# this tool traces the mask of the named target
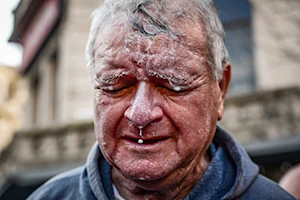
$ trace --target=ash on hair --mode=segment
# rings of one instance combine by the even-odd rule
[[[93,74],[94,64],[94,54],[95,48],[94,44],[98,33],[102,31],[104,27],[109,25],[116,21],[125,24],[141,33],[146,37],[151,37],[163,33],[168,34],[172,37],[180,37],[180,33],[176,32],[169,27],[174,25],[174,19],[180,19],[182,23],[188,20],[193,21],[197,21],[204,25],[203,29],[206,39],[207,51],[207,63],[211,68],[216,80],[222,79],[225,64],[229,58],[227,49],[225,45],[225,33],[214,4],[212,0],[131,0],[105,0],[102,6],[95,10],[92,15],[92,22],[89,37],[86,48],[86,57],[91,74]],[[178,2],[186,6],[179,6]]]

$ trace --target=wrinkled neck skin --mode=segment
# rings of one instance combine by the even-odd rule
[[[173,174],[168,175],[174,178],[174,182],[170,182],[170,177],[166,177],[159,180],[149,181],[134,180],[128,179],[122,175],[123,174],[113,167],[112,171],[112,175],[113,183],[117,188],[122,197],[126,199],[145,200],[177,200],[184,199],[189,193],[201,178],[204,172],[208,166],[210,161],[210,157],[207,152],[202,158],[200,162],[198,159],[192,161],[191,165],[188,166],[187,174],[184,169],[181,170],[185,173],[184,175],[179,173]],[[181,179],[177,179],[176,177],[182,177]]]

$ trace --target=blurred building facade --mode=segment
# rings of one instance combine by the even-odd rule
[[[84,52],[90,25],[90,14],[103,1],[99,0],[88,0],[84,1],[76,0],[22,0],[15,11],[15,29],[10,40],[21,43],[24,47],[23,62],[19,72],[28,80],[30,91],[30,98],[26,107],[26,120],[24,130],[17,133],[13,142],[0,158],[0,187],[13,183],[6,191],[5,195],[9,195],[15,190],[27,187],[28,191],[55,174],[79,165],[83,163],[90,148],[95,141],[92,122],[93,112],[93,94],[89,71],[86,67]],[[229,1],[215,0],[217,6],[227,34],[226,40],[231,58],[233,76],[224,116],[220,125],[233,134],[246,148],[255,161],[261,166],[262,172],[268,175],[269,169],[274,170],[271,176],[275,179],[289,166],[299,162],[300,142],[300,70],[299,66],[300,60],[300,15],[296,13],[300,8],[300,1],[288,0],[265,0],[263,4],[257,0],[233,0]]]
[[[11,37],[10,42],[20,42],[24,46],[23,62],[20,68],[21,73],[29,80],[30,96],[29,104],[26,111],[28,117],[26,122],[28,128],[33,126],[44,127],[56,124],[65,124],[73,121],[82,120],[90,120],[93,114],[92,105],[92,90],[90,78],[86,66],[84,51],[88,35],[90,15],[94,8],[98,6],[99,0],[77,1],[47,0],[43,1],[39,0],[33,1],[21,1],[15,12],[16,19],[15,24],[15,29]]]
[[[14,134],[21,126],[24,120],[23,111],[22,113],[24,103],[25,103],[28,97],[25,81],[20,75],[16,69],[11,67],[5,66],[0,66],[0,156],[4,149],[9,146],[13,139]]]

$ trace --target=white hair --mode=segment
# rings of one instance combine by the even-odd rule
[[[171,1],[165,0],[105,0],[103,5],[95,10],[92,15],[92,20],[89,37],[86,48],[86,58],[91,72],[93,75],[94,61],[95,40],[98,34],[102,29],[115,20],[125,20],[124,22],[133,28],[146,35],[156,35],[162,33],[167,33],[172,36],[176,36],[176,33],[167,25],[172,23],[163,15],[171,14],[167,12],[161,12],[163,9],[168,10],[167,3],[174,4],[179,1],[184,1],[188,8],[179,7],[172,11],[172,14],[184,20],[195,20],[199,19],[204,26],[204,34],[206,37],[207,51],[207,63],[211,68],[216,80],[222,79],[224,70],[224,64],[228,61],[229,57],[227,49],[225,45],[225,33],[217,11],[212,0],[175,0]],[[149,18],[145,24],[145,20],[143,20],[145,16]],[[148,28],[147,24],[152,26]],[[142,16],[138,14],[142,12]],[[152,9],[146,9],[150,7]],[[157,27],[154,30],[153,27]]]

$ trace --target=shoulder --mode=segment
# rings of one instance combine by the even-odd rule
[[[80,183],[80,175],[84,169],[84,167],[81,167],[74,169],[64,173],[58,175],[54,177],[45,183],[30,195],[31,196],[27,199],[29,200],[49,199],[47,200],[55,199],[78,199]]]
[[[266,200],[294,200],[296,199],[283,189],[275,182],[261,175],[258,175],[251,185],[239,199],[247,199]]]

